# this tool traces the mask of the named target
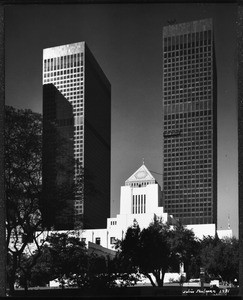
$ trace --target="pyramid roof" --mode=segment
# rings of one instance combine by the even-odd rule
[[[155,179],[150,172],[147,167],[143,164],[140,168],[131,175],[125,182],[126,184],[130,182],[136,182],[149,181],[153,181],[155,184],[156,180]]]

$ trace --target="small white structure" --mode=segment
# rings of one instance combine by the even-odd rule
[[[184,226],[188,229],[193,231],[195,235],[198,239],[203,239],[205,237],[209,236],[214,237],[216,232],[216,225],[214,224],[193,224],[189,225]]]
[[[226,230],[221,229],[219,230],[217,230],[217,234],[219,238],[219,239],[223,239],[232,238],[233,236],[232,230],[230,229],[224,229]]]
[[[221,229],[217,230],[217,234],[220,240],[221,239],[231,239],[233,237],[233,233],[230,225],[230,215],[228,215],[228,228],[226,229]]]

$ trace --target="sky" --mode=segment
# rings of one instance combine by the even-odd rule
[[[160,4],[145,3],[135,4],[128,4],[24,5],[12,5],[5,8],[5,104],[20,108],[28,108],[36,112],[42,113],[42,52],[45,48],[82,41],[86,42],[109,80],[112,88],[111,143],[111,217],[119,213],[120,187],[142,165],[143,161],[162,187],[163,141],[162,72],[162,27],[168,25],[168,21],[174,20],[178,23],[188,22],[200,19],[213,18],[217,73],[217,105],[218,149],[218,228],[227,229],[229,220],[234,235],[238,236],[238,156],[237,149],[238,145],[237,136],[237,51],[236,28],[237,6],[229,3],[189,4],[184,3]]]

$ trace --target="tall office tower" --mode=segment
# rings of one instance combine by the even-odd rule
[[[110,214],[110,149],[111,127],[111,86],[105,75],[87,46],[88,45],[84,42],[70,44],[49,48],[43,50],[43,84],[52,83],[72,105],[74,122],[74,149],[75,171],[74,179],[76,183],[80,178],[84,178],[84,185],[79,189],[75,189],[74,206],[75,226],[86,228],[101,228],[106,226],[106,219]]]
[[[217,115],[216,106],[217,102],[216,93],[216,68],[214,52],[213,29],[211,18],[187,23],[167,26],[163,28],[163,93],[164,137],[164,209],[185,224],[199,224],[216,223],[217,219]]]

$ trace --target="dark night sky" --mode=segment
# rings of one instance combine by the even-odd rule
[[[229,216],[234,235],[238,235],[238,191],[237,162],[237,63],[236,40],[236,20],[237,8],[236,4],[112,4],[48,5],[15,5],[6,7],[5,17],[6,40],[5,44],[6,58],[6,104],[19,108],[29,108],[37,112],[42,112],[42,52],[43,48],[82,41],[87,43],[112,85],[112,122],[111,215],[115,216],[119,211],[120,187],[131,174],[139,168],[144,157],[146,166],[153,172],[162,173],[162,46],[162,27],[168,25],[167,21],[173,19],[178,23],[213,17],[218,84],[218,227],[226,230]],[[163,176],[152,173],[161,185]]]

